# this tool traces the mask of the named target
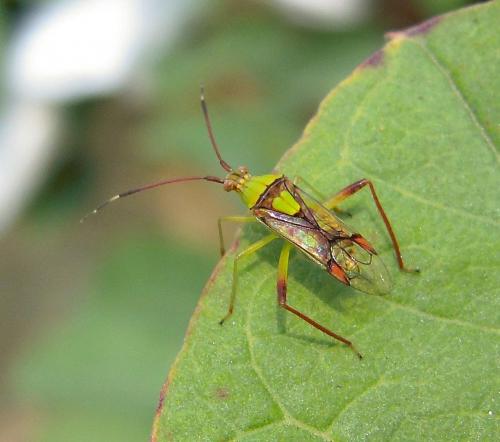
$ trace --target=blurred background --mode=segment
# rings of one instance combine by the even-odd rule
[[[218,259],[217,216],[244,213],[236,196],[225,194],[218,185],[203,182],[174,185],[120,201],[80,225],[79,219],[105,199],[118,192],[167,177],[203,174],[222,175],[209,143],[199,104],[199,85],[203,81],[215,132],[225,158],[232,165],[246,164],[255,173],[266,173],[298,138],[323,97],[358,64],[384,43],[383,32],[409,26],[429,17],[471,3],[462,0],[42,0],[2,0],[0,14],[0,404],[0,441],[136,441],[148,439],[160,388],[181,345],[186,326],[203,287]]]

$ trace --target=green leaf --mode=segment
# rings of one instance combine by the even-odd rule
[[[498,433],[499,279],[499,201],[500,43],[500,3],[494,2],[442,16],[405,31],[391,34],[388,44],[359,67],[327,97],[298,144],[285,155],[278,168],[290,176],[300,175],[325,193],[331,193],[364,176],[372,179],[398,236],[407,264],[421,267],[421,275],[399,273],[385,228],[367,191],[354,196],[344,206],[354,215],[348,222],[374,242],[393,277],[394,289],[385,296],[370,296],[342,286],[297,252],[292,258],[288,290],[290,304],[335,331],[353,340],[365,357],[361,362],[349,349],[277,307],[275,289],[279,244],[274,244],[241,263],[235,315],[222,327],[217,324],[227,309],[235,253],[264,234],[263,229],[251,226],[217,267],[204,292],[190,325],[186,341],[165,383],[153,429],[153,440],[440,440],[493,440]]]

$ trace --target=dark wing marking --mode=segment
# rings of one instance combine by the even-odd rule
[[[279,235],[292,243],[326,270],[329,260],[331,259],[330,244],[329,240],[323,235],[321,231],[311,224],[305,219],[284,214],[273,210],[265,209],[257,209],[255,214],[259,220]]]
[[[301,206],[306,217],[311,224],[316,224],[325,236],[329,238],[330,251],[332,260],[343,270],[351,286],[366,293],[377,294],[389,293],[391,286],[390,279],[384,264],[371,244],[361,235],[352,229],[314,198],[296,186],[293,186],[292,194]],[[331,264],[326,269],[333,276],[345,283],[339,276],[343,275]],[[310,219],[311,215],[314,219]]]

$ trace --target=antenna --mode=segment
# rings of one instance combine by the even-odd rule
[[[219,161],[223,169],[229,173],[231,173],[232,169],[227,162],[225,162],[222,158],[215,139],[212,128],[205,99],[204,88],[203,83],[200,86],[200,95],[201,105],[206,125],[211,143]]]
[[[119,199],[147,190],[169,184],[191,181],[202,180],[224,184],[224,180],[214,176],[198,176],[194,177],[186,177],[162,180],[156,183],[148,184],[138,188],[132,189],[116,195],[110,198],[96,208],[81,219],[80,222],[84,222],[89,216],[95,214],[111,203]],[[232,172],[232,168],[222,158],[215,139],[212,128],[205,99],[203,85],[200,86],[201,92],[200,97],[202,109],[209,136],[212,145],[220,164],[228,173]]]
[[[164,180],[137,188],[129,190],[111,197],[91,212],[84,216],[80,221],[82,223],[91,215],[95,214],[101,210],[106,206],[111,203],[117,200],[140,192],[158,187],[169,184],[190,181],[203,180],[216,183],[223,184],[224,180],[220,178],[212,176],[206,176],[202,177],[186,177]]]

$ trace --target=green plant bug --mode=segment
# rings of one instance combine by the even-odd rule
[[[373,183],[365,178],[349,185],[322,203],[295,184],[298,179],[292,180],[282,174],[276,173],[254,176],[243,165],[234,170],[222,157],[215,139],[202,87],[200,100],[204,118],[211,144],[221,166],[227,173],[224,179],[214,176],[194,176],[164,180],[126,191],[110,198],[85,217],[96,213],[111,202],[142,191],[174,183],[202,180],[222,184],[225,191],[238,193],[250,212],[250,216],[228,216],[219,218],[218,226],[221,256],[225,254],[222,226],[222,221],[239,222],[258,222],[267,227],[270,233],[236,255],[233,265],[233,279],[228,311],[221,321],[221,326],[233,313],[238,281],[238,263],[240,259],[257,251],[276,239],[285,239],[279,259],[277,283],[277,296],[279,306],[292,313],[327,335],[349,346],[361,360],[362,356],[351,341],[325,327],[287,303],[287,285],[290,248],[295,247],[341,283],[366,293],[375,294],[386,294],[391,287],[388,273],[383,262],[370,242],[359,233],[350,228],[333,212],[340,203],[360,190],[367,187],[389,234],[400,270],[418,273],[418,269],[409,269],[405,266],[396,235],[378,197]],[[319,194],[309,184],[313,193]]]

